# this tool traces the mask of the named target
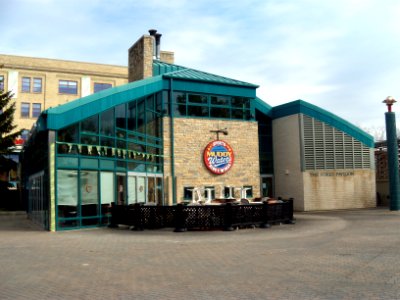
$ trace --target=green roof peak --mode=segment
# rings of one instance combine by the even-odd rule
[[[181,66],[167,63],[155,60],[153,63],[153,76],[161,75],[165,78],[170,78],[183,80],[196,81],[200,81],[210,83],[224,84],[228,85],[241,86],[257,88],[260,86],[254,84],[225,77],[194,69],[188,68]]]

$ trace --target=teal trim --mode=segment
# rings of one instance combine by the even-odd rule
[[[170,142],[171,160],[171,165],[172,195],[173,199],[172,200],[173,204],[177,204],[177,192],[175,176],[175,170],[174,149],[174,115],[172,112],[170,115],[170,138],[171,144]],[[170,77],[169,102],[169,109],[171,113],[172,111],[172,102],[174,87],[174,79]]]
[[[173,78],[174,80],[174,90],[179,91],[199,93],[219,95],[234,96],[240,97],[255,98],[256,96],[256,90],[254,87],[242,86],[238,86],[218,84],[209,82],[195,81],[185,80],[181,78],[175,79],[176,78],[170,77],[166,77],[164,74],[164,77],[169,78]]]
[[[158,76],[130,83],[110,89],[105,90],[70,102],[54,108],[51,108],[44,112],[47,116],[47,129],[52,129],[57,130],[82,120],[93,115],[98,114],[120,104],[126,103],[160,91],[162,90],[164,86],[162,76]]]
[[[269,117],[272,117],[272,112],[273,108],[265,102],[259,98],[257,97],[254,101],[254,105],[255,109],[259,110],[261,112]]]
[[[374,146],[374,138],[370,135],[356,126],[341,118],[323,109],[302,100],[297,100],[292,102],[277,106],[272,108],[272,118],[276,119],[296,114],[303,114],[319,120],[332,126],[342,131],[371,148],[375,147]]]

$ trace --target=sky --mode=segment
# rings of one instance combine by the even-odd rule
[[[259,85],[256,95],[270,105],[274,106],[301,99],[331,112],[376,136],[384,132],[386,107],[382,102],[388,95],[400,100],[400,0],[225,0],[148,0],[144,1],[122,0],[0,0],[0,25],[2,29],[0,41],[0,54],[28,56],[121,65],[128,66],[128,49],[140,37],[154,27],[161,35],[161,50],[174,51],[176,64]],[[400,117],[400,102],[393,109]]]

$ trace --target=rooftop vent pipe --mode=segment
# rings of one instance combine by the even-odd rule
[[[154,51],[153,53],[153,57],[158,60],[160,59],[160,42],[162,34],[159,33],[158,34],[156,29],[150,29],[149,32],[150,36],[151,36],[154,38],[155,42],[155,47],[153,47]]]
[[[158,33],[155,34],[156,48],[156,59],[159,60],[160,60],[160,42],[162,34]]]
[[[156,51],[156,43],[155,36],[157,32],[157,30],[155,29],[148,29],[149,33],[153,40],[153,59],[156,59],[157,54]]]

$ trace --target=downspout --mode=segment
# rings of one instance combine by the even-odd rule
[[[172,188],[172,194],[173,200],[172,198],[172,203],[175,204],[177,203],[176,184],[175,174],[174,159],[174,122],[173,107],[172,103],[173,93],[173,78],[170,78],[169,100],[170,123],[170,138],[171,164],[171,168]]]

